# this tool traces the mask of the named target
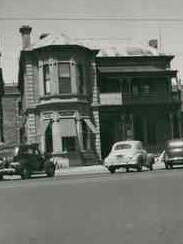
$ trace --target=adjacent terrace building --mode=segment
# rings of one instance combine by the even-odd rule
[[[71,39],[64,35],[56,37],[46,34],[42,35],[36,44],[31,44],[30,37],[31,27],[25,26],[20,28],[23,47],[20,55],[18,84],[21,95],[21,105],[22,123],[20,142],[37,143],[42,151],[53,155],[55,160],[61,162],[66,162],[65,165],[81,165],[89,163],[97,163],[106,156],[114,142],[118,140],[134,139],[141,140],[148,149],[154,150],[161,149],[167,139],[181,136],[181,112],[180,91],[171,88],[177,87],[177,71],[171,69],[170,63],[174,56],[157,53],[156,46],[149,45],[141,47],[118,45],[114,46],[102,43],[94,43],[90,41],[80,41]]]
[[[177,71],[171,69],[170,64],[174,56],[170,55],[161,55],[147,48],[143,48],[140,56],[138,49],[134,50],[126,50],[126,54],[111,55],[106,57],[97,57],[96,61],[98,70],[99,104],[100,110],[101,146],[103,158],[109,151],[111,146],[115,141],[120,140],[133,139],[142,141],[147,149],[154,152],[163,150],[165,141],[172,138],[177,138],[181,137],[181,111],[180,90],[178,90],[177,77]]]
[[[3,115],[3,134],[4,142],[2,146],[1,147],[1,153],[5,156],[12,156],[14,151],[14,147],[18,144],[19,144],[19,140],[21,132],[20,115],[20,94],[16,84],[14,83],[5,83],[4,88],[4,94],[2,99]]]

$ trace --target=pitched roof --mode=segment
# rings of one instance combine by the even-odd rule
[[[50,34],[46,34],[41,36],[43,37],[36,43],[32,45],[32,49],[36,49],[41,48],[48,46],[65,45],[76,45],[84,47],[93,50],[100,50],[96,57],[103,57],[108,56],[106,57],[127,56],[155,56],[159,55],[158,50],[155,48],[151,47],[147,44],[134,42],[135,41],[129,41],[126,43],[122,41],[116,41],[110,42],[105,40],[85,39],[75,39],[68,36],[64,34],[60,34],[62,35],[56,37]]]

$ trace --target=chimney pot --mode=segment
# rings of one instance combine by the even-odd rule
[[[32,30],[32,29],[31,27],[27,25],[23,25],[19,30],[22,36],[22,49],[25,50],[29,50],[30,48],[30,34]]]
[[[157,49],[158,47],[158,40],[156,39],[153,39],[149,40],[149,46],[154,48]]]

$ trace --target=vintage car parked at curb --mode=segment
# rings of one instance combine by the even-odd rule
[[[182,165],[183,167],[183,139],[173,139],[168,141],[167,140],[164,152],[164,160],[165,168],[168,169],[172,169],[174,165]]]
[[[104,165],[111,173],[115,173],[116,169],[123,168],[125,168],[127,172],[128,172],[130,168],[134,168],[138,171],[142,171],[142,167],[144,166],[148,168],[150,169],[148,170],[153,170],[154,158],[153,154],[148,154],[146,150],[144,148],[143,150],[142,142],[140,141],[130,141],[126,140],[128,141],[120,141],[115,143],[112,147],[112,149],[108,156],[104,159]]]
[[[39,150],[37,145],[35,144],[31,144],[27,145],[21,145],[15,148],[14,156],[12,161],[4,163],[0,163],[0,180],[2,180],[4,175],[20,175],[22,179],[26,179],[31,178],[31,175],[36,174],[40,174],[44,173],[45,174],[49,177],[53,177],[55,172],[55,166],[50,156],[43,156]]]

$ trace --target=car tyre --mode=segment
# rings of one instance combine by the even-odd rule
[[[140,156],[137,161],[137,171],[140,172],[142,171],[142,158]]]
[[[54,177],[55,173],[55,168],[50,166],[49,168],[48,166],[46,173],[48,177]]]
[[[170,164],[170,169],[173,169],[173,164]]]
[[[29,179],[31,176],[30,171],[27,167],[23,167],[21,174],[21,178],[24,180],[25,179]]]
[[[45,165],[45,172],[48,178],[49,177],[54,177],[55,173],[55,165],[51,162],[48,160]]]
[[[129,167],[126,167],[126,172],[129,172]]]
[[[108,168],[110,169],[109,170],[111,174],[114,174],[116,170],[116,168],[112,166]]]
[[[150,164],[149,169],[151,171],[153,171],[153,164]]]
[[[169,166],[166,162],[165,165],[165,169],[167,169],[168,171],[169,167]]]
[[[153,165],[155,162],[155,161],[154,157],[151,156],[149,160],[149,170],[152,171],[153,169]]]
[[[3,174],[1,174],[0,177],[0,181],[4,180],[3,179]]]

